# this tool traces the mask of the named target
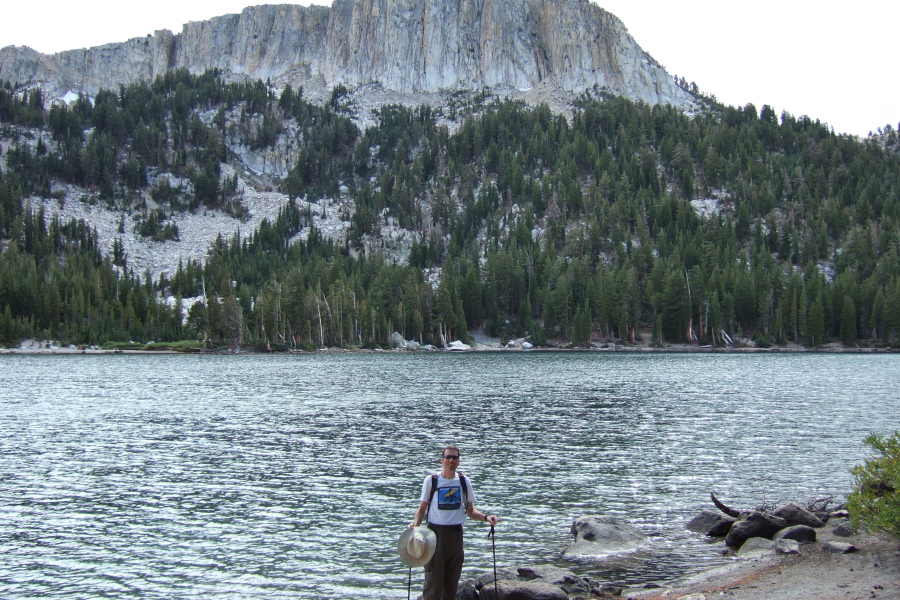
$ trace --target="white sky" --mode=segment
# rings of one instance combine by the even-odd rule
[[[900,122],[900,80],[895,69],[900,52],[893,37],[900,18],[900,3],[890,0],[857,0],[853,2],[775,0],[697,0],[686,2],[659,0],[593,0],[623,20],[635,40],[672,74],[682,76],[727,104],[742,105],[752,101],[758,109],[765,103],[798,116],[806,115],[830,124],[837,131],[863,135],[889,123],[896,128]],[[0,46],[26,45],[45,53],[122,41],[164,28],[178,33],[183,23],[240,11],[253,0],[152,0],[146,3],[99,0],[45,0],[34,6],[27,2],[9,2],[0,12]],[[303,1],[297,4],[330,4],[330,0]]]

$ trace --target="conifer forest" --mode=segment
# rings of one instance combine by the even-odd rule
[[[0,83],[0,248],[0,345],[16,345],[24,338],[54,339],[73,344],[141,343],[203,340],[206,348],[245,347],[262,349],[387,348],[395,330],[408,340],[441,346],[479,330],[503,340],[525,337],[536,346],[631,344],[648,335],[654,344],[822,346],[828,344],[891,346],[900,335],[900,143],[891,125],[864,139],[834,133],[828,125],[761,106],[730,107],[703,96],[704,109],[693,114],[598,93],[583,95],[566,115],[482,92],[456,95],[445,106],[381,106],[372,125],[362,129],[341,86],[323,101],[311,102],[301,89],[274,89],[265,82],[226,82],[216,71],[194,76],[183,70],[67,104],[47,102],[40,90]],[[118,242],[109,252],[90,223],[48,216],[39,199],[60,198],[61,185],[80,186],[90,201],[140,218],[139,234],[161,242],[179,237],[178,214],[213,209],[240,217],[244,208],[222,166],[234,159],[225,141],[226,120],[242,122],[249,147],[266,148],[290,133],[300,141],[299,156],[278,189],[291,199],[274,221],[266,221],[250,236],[219,237],[203,260],[181,262],[159,277],[135,271]],[[335,197],[344,186],[353,202],[347,241],[336,243],[316,230],[309,211],[295,200]],[[359,249],[388,219],[420,235],[407,260]],[[189,192],[149,175],[160,172],[190,182]],[[704,199],[715,199],[716,211],[696,210]],[[199,298],[183,313],[182,298]]]

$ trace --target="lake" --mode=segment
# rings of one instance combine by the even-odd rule
[[[630,584],[665,581],[727,560],[717,552],[723,547],[684,530],[684,524],[701,509],[711,508],[710,491],[737,509],[845,494],[853,481],[849,470],[869,454],[861,440],[869,433],[890,434],[900,427],[900,357],[893,355],[817,354],[508,353],[324,353],[297,355],[0,355],[0,596],[7,598],[57,597],[126,598],[406,598],[408,569],[397,558],[396,541],[416,510],[422,478],[438,468],[442,445],[457,442],[462,454],[460,470],[473,480],[479,508],[500,517],[496,540],[497,566],[552,564],[606,581]],[[561,561],[573,519],[586,514],[612,514],[647,533],[647,544],[637,554],[603,563]],[[485,523],[467,523],[465,578],[492,569],[492,550]],[[423,581],[420,569],[413,571],[414,594]]]

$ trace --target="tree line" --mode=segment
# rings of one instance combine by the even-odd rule
[[[378,110],[377,124],[361,132],[349,117],[352,101],[341,88],[319,106],[288,85],[278,95],[265,83],[224,84],[214,71],[197,77],[178,70],[156,80],[44,110],[37,92],[0,85],[0,122],[13,141],[0,177],[0,236],[10,241],[0,257],[0,308],[5,342],[29,334],[83,341],[204,337],[212,344],[252,344],[260,346],[386,346],[392,330],[427,344],[462,339],[479,326],[504,339],[527,335],[537,344],[563,339],[579,346],[602,340],[633,341],[646,332],[657,342],[729,343],[746,336],[759,344],[894,343],[900,331],[900,204],[896,201],[900,160],[887,135],[863,140],[836,134],[819,121],[749,105],[737,108],[713,103],[698,116],[599,94],[584,95],[569,116],[479,93],[451,108],[386,106]],[[159,280],[129,271],[126,256],[102,257],[86,223],[58,224],[28,207],[29,196],[50,197],[56,180],[79,184],[119,209],[141,210],[143,193],[154,193],[169,212],[240,205],[218,169],[231,158],[224,140],[238,136],[250,145],[269,146],[290,129],[302,140],[297,162],[280,186],[291,199],[333,196],[345,184],[355,203],[350,238],[341,246],[323,238],[292,200],[274,223],[265,222],[251,237],[216,241],[205,260],[182,264]],[[422,235],[405,265],[360,253],[361,243],[390,218]],[[190,189],[165,190],[167,183],[150,184],[147,173],[168,173],[191,182]],[[165,214],[145,213],[148,234],[165,236]],[[701,218],[690,201],[715,198],[718,211]],[[179,320],[173,299],[199,297],[186,319]],[[102,285],[73,285],[77,278],[117,281],[112,297]],[[53,310],[55,293],[79,318]],[[435,286],[427,276],[441,273]]]

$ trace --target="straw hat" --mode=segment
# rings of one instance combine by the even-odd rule
[[[423,566],[429,562],[435,553],[437,540],[434,532],[427,528],[423,527],[417,527],[406,530],[400,537],[398,544],[398,551],[402,562],[411,567],[416,567]]]

